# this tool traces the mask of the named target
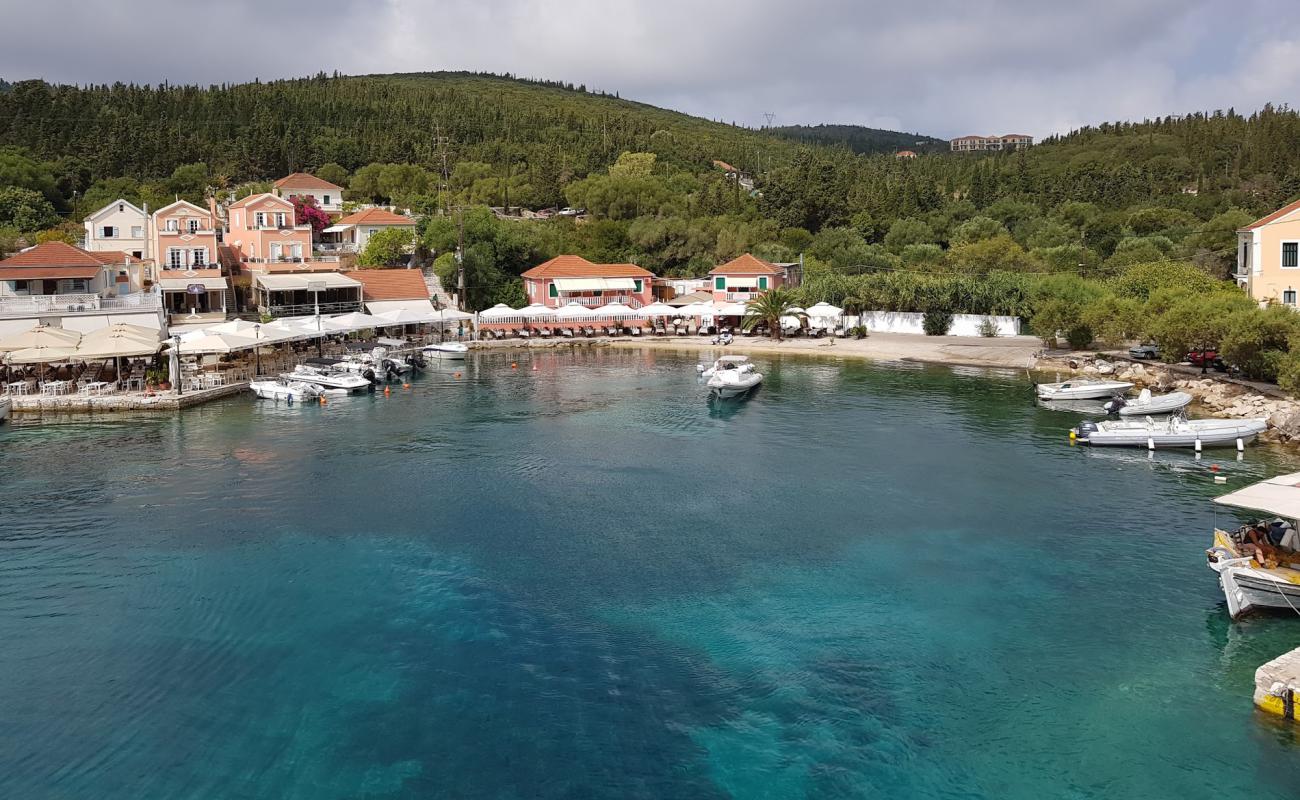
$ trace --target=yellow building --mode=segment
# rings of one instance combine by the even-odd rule
[[[1300,289],[1300,199],[1238,230],[1237,266],[1236,277],[1239,284],[1248,291],[1252,298],[1262,303],[1274,302],[1297,307],[1297,293]]]

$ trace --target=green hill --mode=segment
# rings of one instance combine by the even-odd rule
[[[856,154],[894,153],[903,149],[919,153],[931,153],[946,152],[950,149],[948,141],[916,133],[907,133],[853,125],[820,124],[784,126],[763,129],[770,135],[804,144],[846,148]]]

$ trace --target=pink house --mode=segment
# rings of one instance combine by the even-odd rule
[[[714,269],[709,274],[714,302],[745,302],[770,289],[783,286],[786,282],[786,270],[782,267],[765,261],[747,253]]]
[[[287,199],[267,193],[249,196],[230,205],[227,210],[228,232],[225,243],[239,250],[242,260],[251,265],[264,264],[302,264],[312,258],[312,227],[296,223],[293,204]]]
[[[522,273],[528,303],[537,303],[556,308],[575,303],[593,308],[618,302],[636,309],[653,302],[652,273],[633,264],[596,264],[575,255],[561,255]]]
[[[159,209],[152,215],[150,228],[151,248],[155,261],[155,277],[166,311],[174,317],[183,313],[189,318],[224,319],[228,304],[228,283],[220,268],[218,253],[217,222],[212,211],[181,199]]]

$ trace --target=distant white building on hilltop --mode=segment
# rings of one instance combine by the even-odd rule
[[[1001,136],[983,136],[973,135],[960,137],[950,140],[951,151],[956,152],[1016,150],[1028,148],[1033,145],[1033,136],[1021,134],[1009,134]]]

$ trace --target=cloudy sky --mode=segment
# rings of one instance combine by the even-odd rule
[[[1016,0],[892,2],[873,0],[385,0],[314,0],[310,2],[175,0],[162,4],[136,0],[0,0],[0,76],[11,81],[37,77],[56,82],[227,82],[307,75],[323,69],[353,74],[444,69],[481,70],[568,81],[707,117],[759,126],[773,112],[777,124],[841,122],[951,136],[969,133],[1029,133],[1039,136],[1089,123],[1218,108],[1254,109],[1266,102],[1293,103],[1300,95],[1300,27],[1290,23],[1296,10],[1287,0]]]

